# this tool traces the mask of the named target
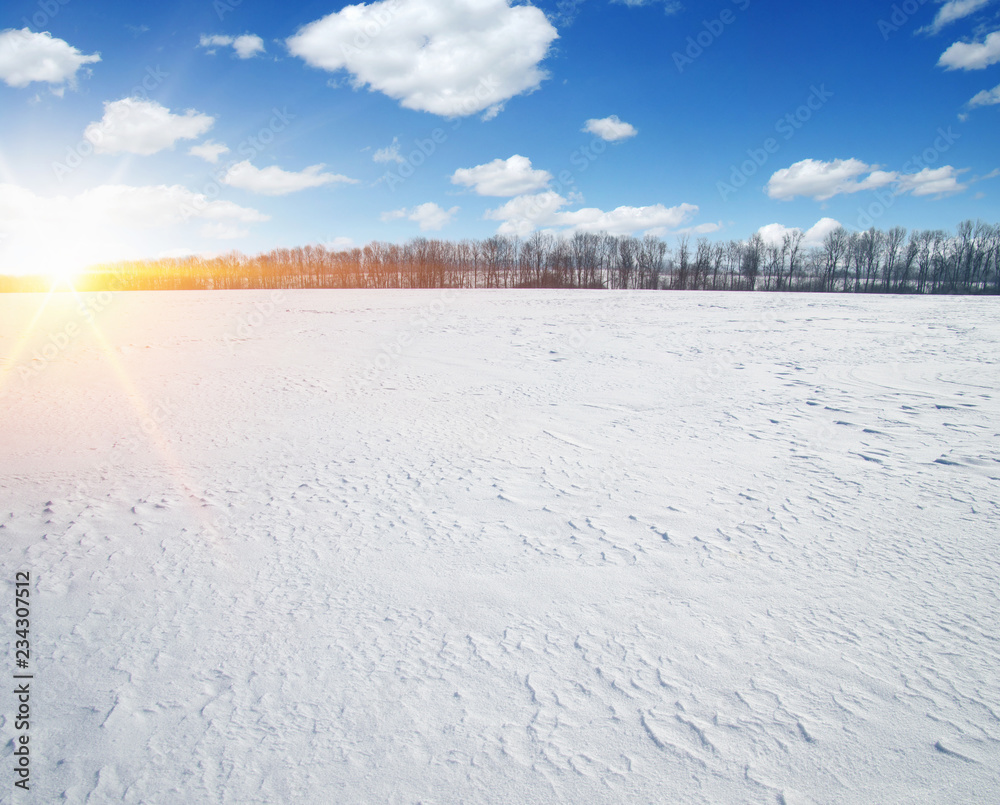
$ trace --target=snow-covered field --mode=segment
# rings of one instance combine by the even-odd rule
[[[88,296],[96,332],[68,294],[53,296],[21,343],[43,297],[0,296],[2,502],[0,540],[8,692],[0,701],[0,801],[92,803],[987,803],[1000,798],[1000,300],[701,293],[265,291]],[[18,569],[32,573],[31,794],[13,789],[13,589]]]

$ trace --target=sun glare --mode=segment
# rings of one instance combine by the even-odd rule
[[[77,239],[68,239],[62,242],[41,247],[31,256],[30,263],[34,273],[48,278],[51,287],[57,291],[72,290],[86,271],[88,266],[96,262],[99,255],[99,244]]]
[[[74,283],[83,271],[79,269],[69,268],[61,268],[48,271],[46,273],[54,290],[75,289]]]

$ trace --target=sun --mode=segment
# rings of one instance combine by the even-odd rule
[[[88,266],[95,262],[93,254],[95,251],[88,242],[76,240],[66,241],[39,246],[31,256],[29,265],[33,268],[33,273],[46,278],[54,291],[73,291],[86,271]]]
[[[74,268],[58,268],[58,269],[47,271],[46,273],[54,290],[74,290],[76,281],[83,272],[82,269]]]
[[[55,291],[70,291],[85,283],[88,274],[97,266],[118,260],[126,253],[132,251],[101,221],[82,215],[75,220],[69,221],[61,220],[47,229],[37,224],[25,231],[12,233],[0,242],[0,274],[28,275],[39,278]]]

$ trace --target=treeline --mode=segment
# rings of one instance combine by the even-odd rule
[[[211,258],[194,257],[119,263],[95,268],[76,283],[77,290],[185,290],[307,288],[582,288],[960,294],[1000,294],[1000,226],[966,220],[953,235],[941,230],[875,229],[852,233],[841,227],[829,233],[821,245],[805,248],[801,231],[791,231],[775,242],[766,242],[759,233],[743,241],[714,242],[682,235],[670,246],[661,238],[579,233],[565,239],[537,231],[525,239],[497,235],[483,240],[451,241],[417,238],[403,244],[374,242],[363,247],[337,252],[320,246],[279,249],[251,257],[235,252]],[[0,277],[0,291],[48,290],[45,278]]]

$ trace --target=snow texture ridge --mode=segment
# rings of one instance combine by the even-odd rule
[[[0,564],[10,600],[17,569],[33,573],[35,802],[404,803],[967,803],[1000,801],[1000,370],[1000,311],[992,299],[692,293],[427,291],[120,293],[64,350],[47,360],[40,349],[78,313],[71,296],[52,297],[22,351],[4,363]],[[0,354],[10,356],[42,298],[0,296]],[[0,710],[0,764],[12,769],[12,695]],[[3,771],[0,802],[21,802]]]

